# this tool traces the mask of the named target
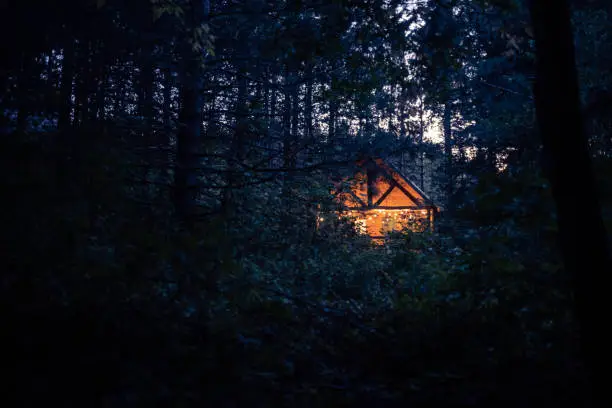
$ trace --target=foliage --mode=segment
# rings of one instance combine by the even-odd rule
[[[401,1],[210,1],[208,11],[189,1],[106,2],[7,2],[0,4],[3,36],[24,39],[3,49],[0,108],[0,179],[10,198],[2,212],[3,238],[2,315],[11,343],[5,350],[14,361],[15,393],[27,406],[57,401],[68,405],[133,406],[137,405],[376,406],[544,406],[559,402],[588,406],[588,389],[578,352],[571,289],[559,260],[555,213],[537,140],[530,91],[534,51],[523,2],[419,1],[413,8]],[[330,173],[340,173],[359,154],[400,155],[399,164],[441,201],[454,196],[431,232],[400,231],[378,246],[356,233],[350,219],[331,218]],[[611,45],[602,30],[608,6],[592,2],[574,11],[587,116],[606,214],[610,214],[609,116],[606,111],[608,59],[597,54]],[[425,127],[444,113],[445,104],[451,111],[448,149],[424,137]],[[184,215],[177,195],[197,209]],[[10,33],[8,19],[23,23]]]

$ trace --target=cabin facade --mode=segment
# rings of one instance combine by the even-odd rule
[[[425,193],[414,183],[398,171],[389,163],[381,158],[368,158],[357,161],[356,173],[350,179],[335,183],[334,195],[340,207],[340,212],[355,218],[357,224],[362,232],[373,238],[379,239],[391,232],[409,228],[416,231],[420,231],[433,228],[435,217],[440,210]]]

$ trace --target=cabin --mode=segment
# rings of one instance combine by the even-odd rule
[[[348,179],[338,181],[334,183],[334,194],[340,208],[339,212],[354,218],[361,232],[375,239],[384,238],[388,233],[406,228],[416,231],[422,231],[428,229],[433,229],[435,218],[440,210],[426,194],[413,182],[402,174],[388,162],[379,157],[370,157],[357,161],[355,174]]]

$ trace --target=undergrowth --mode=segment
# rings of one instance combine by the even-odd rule
[[[7,264],[2,282],[3,317],[9,345],[5,349],[14,397],[24,405],[54,401],[61,405],[94,406],[143,406],[154,404],[173,406],[406,406],[544,406],[560,402],[588,406],[588,391],[577,350],[577,331],[572,315],[571,291],[553,252],[540,251],[521,257],[519,243],[525,230],[506,218],[491,226],[457,226],[453,233],[402,233],[384,245],[374,245],[342,228],[308,231],[308,207],[289,224],[278,223],[280,206],[251,199],[268,187],[253,189],[231,222],[213,214],[188,231],[177,226],[163,190],[142,192],[118,182],[127,170],[119,161],[114,167],[95,163],[95,154],[78,178],[63,183],[59,176],[36,170],[44,163],[44,151],[24,151],[26,159],[10,181],[17,204],[5,212]],[[72,163],[53,163],[59,171]],[[151,200],[143,207],[142,196]]]

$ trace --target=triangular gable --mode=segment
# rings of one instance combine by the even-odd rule
[[[414,183],[409,179],[403,175],[389,163],[380,158],[373,159],[373,160],[379,168],[383,169],[389,176],[401,186],[401,190],[405,190],[404,194],[410,197],[412,201],[415,201],[418,206],[425,207],[434,206],[433,201]]]
[[[379,205],[379,207],[420,207],[419,202],[416,202],[409,197],[402,191],[398,188],[393,188],[390,192]]]
[[[389,193],[389,191],[394,186],[394,182],[383,175],[379,174],[374,181],[371,186],[372,190],[372,203],[375,205],[385,200]]]
[[[352,188],[341,189],[340,184],[336,184],[336,195],[339,201],[344,207],[353,209],[392,208],[410,208],[414,209],[435,207],[429,197],[412,182],[388,163],[379,158],[361,160],[357,163],[358,169],[353,177]]]

